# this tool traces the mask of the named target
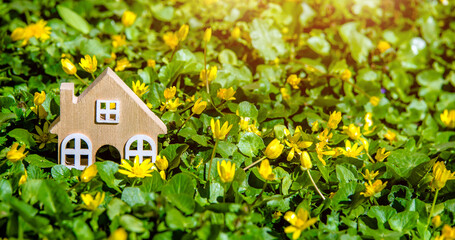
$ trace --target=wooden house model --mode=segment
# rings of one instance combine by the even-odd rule
[[[60,116],[52,123],[50,131],[58,136],[58,152],[59,163],[70,168],[83,169],[96,161],[95,157],[99,148],[106,145],[110,145],[116,148],[124,159],[132,159],[138,155],[141,163],[146,158],[151,158],[155,162],[157,151],[157,141],[158,135],[167,133],[167,127],[146,105],[111,69],[107,68],[79,97],[74,96],[74,83],[62,83],[60,90]]]

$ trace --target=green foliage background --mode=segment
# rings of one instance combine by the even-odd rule
[[[434,195],[429,186],[432,179],[431,168],[436,161],[444,161],[449,169],[454,169],[455,132],[441,123],[440,114],[446,109],[455,109],[454,39],[455,31],[453,2],[431,0],[337,1],[322,0],[296,1],[242,1],[238,0],[162,1],[50,1],[16,1],[0,3],[0,157],[2,164],[0,168],[0,235],[8,238],[103,239],[120,227],[126,229],[130,239],[238,239],[280,239],[293,236],[283,232],[289,224],[283,217],[286,212],[303,208],[319,219],[316,224],[302,232],[301,239],[430,239],[439,235],[442,226],[426,225]],[[160,138],[159,152],[170,161],[166,180],[162,180],[158,172],[136,182],[117,172],[118,164],[107,159],[97,161],[98,175],[91,182],[78,184],[80,171],[57,165],[57,144],[46,144],[42,150],[32,134],[47,121],[52,122],[59,114],[59,87],[61,82],[75,82],[79,94],[87,87],[81,81],[63,71],[60,61],[63,54],[70,54],[75,64],[86,54],[98,57],[97,76],[107,67],[115,68],[117,61],[108,61],[114,51],[118,60],[125,56],[132,66],[116,73],[130,86],[139,79],[150,87],[143,99],[168,126],[168,134]],[[329,144],[332,148],[343,147],[348,136],[340,129],[352,123],[363,127],[365,113],[372,112],[375,131],[365,136],[370,144],[368,152],[372,157],[380,147],[392,153],[384,162],[371,162],[365,153],[358,157],[326,157],[326,167],[318,159],[313,148],[332,111],[342,111],[342,121]],[[312,176],[327,199],[322,201],[305,172],[301,170],[298,158],[287,162],[288,146],[279,158],[270,161],[278,180],[268,183],[263,192],[264,181],[255,166],[246,171],[242,169],[261,157],[268,143],[274,139],[285,140],[284,127],[293,132],[298,125],[302,127],[305,139],[314,143],[308,149],[313,161]],[[195,94],[210,103],[201,115],[191,117],[182,129],[182,124],[190,116],[192,103],[187,102],[175,112],[160,110],[164,88],[177,86],[177,96],[184,101]],[[455,202],[455,181],[449,181],[439,194],[433,215],[439,214],[444,225],[454,226]],[[52,29],[49,40],[41,41],[33,38],[24,46],[10,38],[14,29],[36,22],[43,18]],[[214,142],[210,128],[210,118],[219,118],[234,125],[227,138],[219,142],[212,168],[213,181],[205,181]],[[207,48],[207,65],[219,67],[217,77],[210,85],[210,93],[200,86],[199,73],[204,67],[204,32],[210,26],[214,32]],[[388,182],[386,188],[370,200],[359,194],[365,190],[364,169],[379,171],[378,179]],[[174,53],[162,40],[164,33],[178,30],[183,23],[190,25],[188,37]],[[235,179],[230,185],[221,183],[215,163],[223,159],[236,163]],[[80,193],[106,192],[106,199],[96,211],[83,210]],[[45,91],[47,96],[43,106],[49,115],[41,121],[30,109],[33,105],[33,92]],[[25,144],[29,152],[24,160],[14,164],[5,159],[13,142]],[[238,115],[250,118],[261,132],[261,136],[240,130]],[[236,89],[235,100],[226,102],[217,99],[217,89],[230,87]],[[125,9],[137,13],[137,19],[131,27],[124,27],[120,20]],[[126,35],[126,45],[113,49],[111,35]],[[285,80],[293,73],[303,79],[296,90]],[[377,47],[380,41],[387,41],[391,47],[382,53]],[[388,130],[397,133],[396,141],[391,142],[384,138]],[[346,82],[339,78],[346,68],[353,74]],[[92,78],[79,67],[78,74],[87,82]],[[240,38],[232,38],[231,33],[236,26],[241,30]],[[369,102],[371,95],[381,98],[377,107]],[[27,183],[18,186],[25,169],[28,173]],[[320,125],[320,131],[310,130],[316,120]],[[156,61],[155,68],[146,65],[149,58]],[[282,92],[289,92],[289,100]]]

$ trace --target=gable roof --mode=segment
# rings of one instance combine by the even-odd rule
[[[107,67],[103,72],[103,73],[98,76],[93,83],[88,86],[76,99],[73,92],[73,101],[77,99],[77,103],[83,100],[84,96],[88,95],[92,89],[96,88],[103,80],[110,77],[113,81],[116,84],[134,101],[136,106],[148,117],[154,122],[155,122],[159,129],[159,134],[163,134],[167,133],[167,127],[147,106],[131,89],[130,87],[126,85],[110,67]],[[50,128],[56,128],[60,123],[60,116],[54,122]],[[76,102],[72,102],[76,104]]]

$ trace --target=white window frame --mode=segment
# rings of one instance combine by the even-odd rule
[[[116,100],[96,100],[96,123],[119,123],[120,107],[120,101]],[[110,109],[110,105],[111,103],[115,103],[116,107],[115,109]],[[115,115],[115,119],[111,119],[109,115]],[[101,106],[104,102],[106,108],[101,108]],[[105,119],[101,119],[101,115],[105,114]]]
[[[144,158],[146,157],[150,157],[153,164],[156,160],[156,156],[157,152],[156,149],[156,145],[153,139],[150,137],[146,135],[135,135],[128,140],[125,146],[125,159],[130,159],[130,157],[134,157],[139,156],[139,162],[142,163]],[[147,143],[151,146],[151,150],[145,150],[143,149],[144,143],[144,141],[149,142]],[[131,144],[136,141],[137,141],[137,150],[130,150],[130,148]]]
[[[74,133],[67,136],[63,141],[61,145],[61,164],[69,168],[74,168],[79,170],[83,170],[84,168],[93,164],[92,159],[92,145],[90,139],[86,136],[82,134],[78,133]],[[74,165],[67,165],[66,162],[66,156],[68,155],[74,155]],[[81,165],[81,155],[87,155],[88,157],[88,164],[86,167],[85,165]],[[74,149],[70,149],[66,148],[67,143],[74,139]],[[81,149],[81,141],[87,142],[86,143],[89,149]]]

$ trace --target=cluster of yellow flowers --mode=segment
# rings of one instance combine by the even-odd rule
[[[44,41],[50,38],[51,31],[51,27],[47,26],[47,22],[43,20],[39,20],[38,22],[30,24],[24,28],[21,27],[14,29],[11,35],[11,40],[16,41],[22,40],[22,46],[26,45],[28,42],[30,38],[34,37],[39,40]]]
[[[41,91],[41,93],[35,92],[34,97],[34,105],[36,106],[32,106],[30,109],[40,118],[38,119],[45,119],[48,115],[48,113],[47,113],[42,105],[44,102],[46,98],[46,95],[44,91]]]
[[[173,100],[175,96],[176,92],[176,87],[174,86],[164,90],[164,96],[166,100],[165,102],[162,102],[162,107],[161,105],[160,111],[162,111],[165,109],[167,109],[172,112],[175,112],[179,106],[183,104],[184,103],[181,103],[178,97],[174,100]]]
[[[240,116],[240,120],[239,125],[241,130],[244,131],[255,133],[256,135],[261,136],[261,132],[257,129],[256,125],[256,121],[254,119],[250,125],[250,120],[252,120],[248,117],[244,117]]]
[[[451,128],[455,128],[455,110],[450,110],[449,112],[446,108],[441,115],[440,113],[440,118],[442,122],[446,127]]]
[[[184,41],[187,37],[189,31],[189,27],[187,24],[183,24],[178,31],[174,32],[170,31],[165,33],[163,36],[163,40],[165,44],[173,50],[175,50],[177,46],[178,46],[180,42]]]
[[[96,56],[90,57],[89,55],[85,55],[81,60],[79,64],[82,68],[85,71],[91,74],[92,74],[93,78],[94,78],[93,74],[97,69],[98,62],[97,61]],[[66,57],[61,59],[62,68],[65,72],[66,73],[70,75],[75,75],[78,79],[79,77],[77,74],[77,68],[69,58]]]
[[[201,82],[198,84],[201,86],[205,86],[208,82],[209,84],[214,80],[215,80],[217,75],[217,71],[218,71],[216,66],[213,66],[208,69],[208,70],[203,69],[200,73],[200,78]]]
[[[135,81],[137,82],[133,82],[132,87],[134,93],[140,98],[142,98],[143,95],[148,92],[148,90],[149,86],[146,86],[145,83],[143,83],[141,84],[140,80]]]

